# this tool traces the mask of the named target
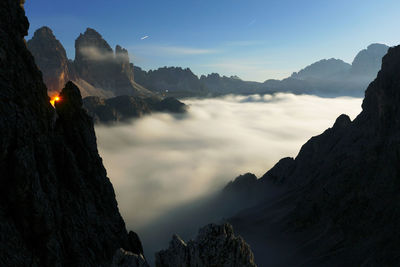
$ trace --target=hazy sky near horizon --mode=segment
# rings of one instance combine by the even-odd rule
[[[400,44],[400,29],[398,19],[400,11],[400,0],[333,0],[328,1],[304,0],[182,0],[159,1],[151,0],[143,1],[131,0],[63,1],[27,0],[25,6],[26,12],[31,24],[28,39],[36,29],[45,25],[50,27],[66,49],[69,57],[74,58],[74,41],[88,26],[100,32],[113,48],[117,43],[128,49],[133,63],[147,70],[165,66],[174,66],[189,67],[197,75],[217,72],[223,75],[236,75],[246,80],[262,81],[272,78],[283,78],[316,61],[325,58],[339,58],[350,63],[358,51],[373,43],[384,43],[391,46]]]

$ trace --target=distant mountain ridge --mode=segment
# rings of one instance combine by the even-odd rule
[[[39,67],[42,71],[45,82],[50,92],[58,92],[69,79],[73,81],[79,86],[83,96],[96,96],[107,98],[122,95],[138,96],[181,97],[210,97],[229,94],[270,94],[278,92],[285,92],[297,94],[313,94],[323,96],[363,96],[365,87],[375,78],[380,66],[381,60],[389,47],[383,44],[372,44],[358,53],[351,65],[339,59],[324,59],[312,64],[282,80],[267,80],[263,83],[257,82],[245,81],[236,76],[228,77],[214,73],[198,77],[189,68],[173,67],[165,67],[147,71],[130,63],[128,51],[117,45],[114,51],[98,32],[93,29],[89,28],[77,38],[75,45],[75,61],[68,60],[65,50],[48,27],[42,27],[36,31],[32,39],[28,41],[28,49],[32,52]]]
[[[151,97],[146,97],[148,98],[123,95],[106,99],[95,96],[90,96],[83,99],[83,106],[92,117],[95,123],[105,123],[107,124],[119,122],[129,122],[133,119],[142,117],[143,115],[150,114],[154,112],[185,113],[189,107],[175,98],[169,97],[162,99]]]
[[[269,94],[279,92],[286,92],[298,94],[314,94],[322,96],[362,96],[366,87],[376,76],[380,68],[382,58],[386,53],[389,47],[383,44],[372,44],[357,54],[352,64],[347,63],[339,59],[324,59],[314,63],[297,72],[295,72],[289,77],[282,80],[267,80],[263,83],[247,81],[242,80],[236,76],[229,77],[221,76],[217,73],[213,73],[208,75],[203,75],[199,78],[188,69],[177,68],[173,67],[165,67],[155,70],[151,70],[147,72],[136,66],[135,71],[138,83],[143,84],[151,90],[155,92],[178,97],[199,96],[215,96],[229,94]]]

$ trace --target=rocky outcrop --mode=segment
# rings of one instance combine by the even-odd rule
[[[134,82],[133,67],[129,62],[129,56],[127,50],[124,49],[117,45],[115,53],[109,45],[95,29],[88,28],[85,33],[80,35],[76,40],[75,45],[75,58],[74,65],[80,78],[86,81],[95,87],[100,88],[104,90],[113,92],[115,96],[123,95],[138,96],[148,96],[153,95],[149,91]]]
[[[30,39],[27,43],[28,48],[34,56],[36,64],[42,72],[44,81],[50,94],[57,94],[69,80],[76,80],[76,76],[72,64],[68,59],[64,48],[54,35],[51,29],[47,27],[43,27],[37,30],[36,30],[31,40]]]
[[[249,247],[241,237],[235,236],[231,225],[227,224],[220,225],[210,224],[201,229],[200,230],[196,240],[186,243],[176,235],[174,235],[168,249],[161,251],[156,254],[156,267],[188,267],[205,266],[238,267],[255,267],[254,256]]]
[[[83,99],[84,107],[93,118],[96,123],[103,123],[126,122],[130,121],[131,119],[138,118],[156,111],[161,112],[181,113],[185,113],[188,107],[183,103],[174,98],[166,98],[162,100],[155,98],[147,98],[128,96],[121,96],[105,99],[99,97],[91,96]]]
[[[307,257],[304,266],[393,266],[399,263],[400,231],[398,227],[400,223],[400,197],[398,193],[400,170],[400,107],[400,46],[389,49],[388,54],[383,58],[382,67],[377,77],[368,87],[362,106],[363,110],[353,122],[345,115],[339,116],[333,126],[320,135],[312,138],[303,146],[295,159],[288,158],[284,159],[257,181],[256,188],[260,188],[264,182],[271,180],[278,183],[285,188],[285,192],[273,201],[263,202],[235,217],[231,221],[240,232],[257,227],[264,229],[274,220],[279,220],[279,225],[286,225],[285,232],[289,229],[301,236],[301,249]]]
[[[111,267],[149,267],[149,266],[143,256],[144,255],[138,255],[131,252],[123,250],[122,248],[118,250],[117,251],[114,255]]]
[[[154,95],[142,86],[141,86],[134,81],[133,66],[129,61],[129,55],[127,50],[117,45],[114,54],[113,50],[97,31],[89,28],[82,34],[78,37],[75,43],[75,61],[68,60],[65,50],[61,43],[56,39],[51,30],[47,27],[42,27],[36,31],[32,39],[28,41],[28,48],[34,56],[36,62],[43,74],[44,80],[51,94],[60,92],[66,82],[70,80],[79,86],[83,96],[97,96],[106,98],[120,95],[143,96],[149,96]]]
[[[101,159],[98,154],[92,120],[82,108],[82,102],[79,90],[74,84],[68,83],[61,93],[61,100],[56,103],[56,110],[50,105],[45,84],[32,56],[27,49],[24,40],[29,25],[22,8],[23,1],[5,0],[0,2],[0,85],[0,252],[0,266],[110,266],[115,251],[121,247],[136,254],[141,254],[141,246],[134,234],[128,234],[119,212],[113,188],[107,176]]]

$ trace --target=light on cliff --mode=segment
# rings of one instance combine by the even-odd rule
[[[54,96],[56,97],[52,97],[50,101],[50,102],[54,107],[55,103],[56,101],[57,103],[60,99],[60,97],[58,96]]]

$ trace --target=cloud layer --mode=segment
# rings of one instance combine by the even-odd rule
[[[139,229],[152,221],[169,209],[212,193],[221,188],[228,182],[240,174],[250,171],[260,176],[284,156],[295,156],[303,143],[312,136],[320,133],[333,124],[336,117],[344,112],[354,118],[360,111],[361,99],[349,98],[325,99],[312,96],[297,96],[289,94],[279,94],[275,96],[230,96],[223,98],[197,100],[189,99],[185,101],[190,107],[189,115],[178,118],[168,114],[154,114],[135,121],[130,124],[113,127],[100,126],[96,127],[100,154],[108,171],[108,175],[114,185],[121,212],[130,229]]]

